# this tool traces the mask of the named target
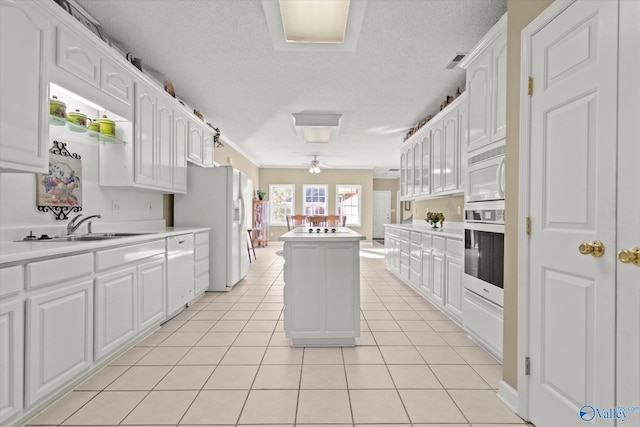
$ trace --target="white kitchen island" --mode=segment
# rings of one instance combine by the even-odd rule
[[[291,345],[295,347],[318,346],[353,346],[360,333],[360,322],[359,241],[366,237],[344,227],[330,227],[326,233],[324,227],[309,232],[309,228],[299,227],[281,236],[280,240],[284,242],[284,305],[284,325],[286,336],[291,339]]]

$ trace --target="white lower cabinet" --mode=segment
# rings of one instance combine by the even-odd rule
[[[97,276],[95,280],[96,303],[95,310],[95,353],[98,360],[121,346],[133,337],[136,332],[136,267],[130,267],[125,269]]]
[[[463,269],[462,258],[449,255],[447,255],[445,261],[446,288],[445,291],[445,308],[448,313],[456,319],[459,323],[463,322],[462,310],[463,296],[463,286],[462,281],[464,269]]]
[[[445,254],[433,249],[431,258],[432,260],[432,275],[431,279],[432,283],[432,291],[431,298],[441,306],[445,305],[444,304],[445,278]]]
[[[121,348],[139,334],[150,327],[158,324],[165,319],[165,286],[166,268],[164,240],[153,242],[97,252],[97,268],[100,272],[95,279],[96,298],[95,307],[95,335],[94,339],[96,360],[99,360]]]
[[[0,303],[0,425],[2,425],[21,411],[23,406],[23,348],[24,327],[23,322],[24,316],[22,298],[13,298]]]
[[[163,255],[160,255],[147,262],[142,264],[137,267],[138,290],[138,322],[139,330],[142,331],[151,326],[159,324],[166,316],[165,305],[166,262]]]
[[[441,236],[438,232],[415,230],[404,230],[397,226],[387,226],[385,232],[385,258],[388,269],[439,308],[453,320],[460,324],[463,323],[462,309],[463,299],[463,244],[462,237]],[[404,268],[403,259],[409,260],[408,269]],[[403,257],[405,250],[407,254]]]
[[[59,286],[52,290],[44,290],[26,298],[26,370],[25,374],[26,390],[25,394],[27,407],[59,390],[83,373],[89,370],[93,363],[93,280],[84,280],[78,282]]]
[[[195,241],[195,252],[194,257],[195,261],[194,270],[195,296],[199,295],[207,290],[209,286],[209,238],[209,232],[204,232],[200,233],[196,233],[194,237]]]

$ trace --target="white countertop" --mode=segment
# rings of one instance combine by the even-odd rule
[[[464,238],[464,222],[447,222],[446,220],[443,228],[433,229],[430,224],[423,220],[407,224],[384,224],[385,227],[391,227],[410,231],[426,233],[439,236],[462,239]]]
[[[280,236],[279,240],[286,242],[293,242],[316,241],[327,242],[344,241],[365,240],[366,237],[350,229],[345,227],[320,227],[321,232],[317,232],[318,227],[313,227],[313,232],[309,232],[310,227],[298,227]],[[332,228],[336,230],[336,232],[331,232]],[[324,232],[325,228],[329,230],[328,232]]]
[[[0,241],[0,265],[30,261],[35,259],[66,255],[131,244],[161,239],[168,237],[182,234],[202,232],[211,230],[206,227],[167,227],[162,230],[150,233],[134,236],[120,237],[106,240],[86,241],[63,241],[49,242],[27,241]]]

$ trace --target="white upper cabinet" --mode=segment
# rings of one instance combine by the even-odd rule
[[[148,84],[140,81],[136,83],[135,118],[134,122],[135,134],[134,142],[135,174],[135,183],[146,188],[155,189],[173,193],[186,193],[186,142],[189,126],[185,114],[181,113],[171,98],[164,97],[164,93]]]
[[[423,199],[445,195],[460,194],[463,190],[461,175],[462,141],[466,141],[467,129],[460,126],[467,123],[466,117],[462,117],[467,111],[467,99],[465,91],[443,110],[412,135],[403,145],[401,149],[401,198],[406,199]]]
[[[187,192],[187,155],[189,143],[189,121],[186,116],[186,114],[178,110],[174,110],[174,125],[173,129],[174,135],[174,142],[173,147],[174,151],[172,159],[173,159],[173,188],[178,192]]]
[[[135,134],[135,140],[134,144],[135,148],[135,182],[139,184],[152,186],[156,184],[157,160],[156,156],[157,144],[156,115],[156,95],[153,89],[139,82],[136,86],[135,118],[134,122]]]
[[[506,126],[506,53],[507,37],[506,32],[507,16],[506,13],[461,62],[459,66],[466,69],[467,78],[468,114],[468,135],[467,150],[472,151],[505,138]]]
[[[100,66],[101,58],[97,49],[84,38],[74,33],[70,29],[63,27],[56,27],[56,65],[74,76],[83,80],[96,88],[100,88]]]
[[[201,164],[203,160],[203,151],[204,137],[203,130],[200,126],[194,125],[193,120],[190,125],[189,148],[188,156],[187,159],[191,162]]]
[[[48,172],[49,110],[48,106],[50,29],[50,17],[35,7],[33,1],[0,0],[0,87],[0,170],[5,171],[32,172]]]

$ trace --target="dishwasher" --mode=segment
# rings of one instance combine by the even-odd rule
[[[170,317],[177,313],[193,299],[194,295],[194,238],[193,234],[185,234],[166,238],[167,268],[167,316]]]

